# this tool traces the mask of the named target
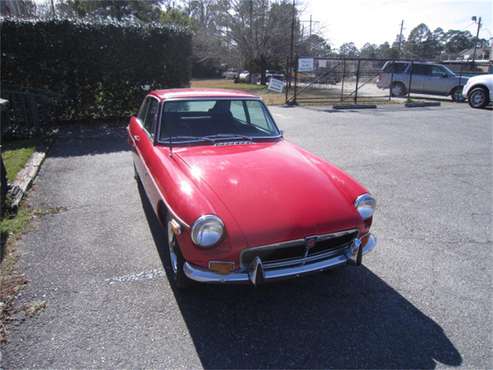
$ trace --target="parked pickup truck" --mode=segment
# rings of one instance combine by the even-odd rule
[[[449,96],[455,101],[464,101],[462,90],[468,79],[468,77],[457,75],[444,65],[431,63],[399,61],[393,62],[388,61],[384,65],[377,79],[377,86],[382,89],[386,89],[391,88],[391,92],[393,96],[401,97],[407,94],[411,85],[410,93],[414,93],[434,95]],[[412,76],[410,79],[411,65],[412,67]]]

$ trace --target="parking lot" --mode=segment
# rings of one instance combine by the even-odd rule
[[[41,170],[28,201],[41,212],[30,231],[18,242],[19,269],[24,271],[30,282],[19,298],[18,305],[35,300],[46,301],[48,307],[35,318],[15,322],[10,328],[9,343],[2,347],[3,368],[132,367],[203,368],[432,368],[439,367],[492,368],[491,274],[492,270],[492,110],[471,110],[465,103],[434,108],[407,109],[393,106],[374,110],[334,112],[314,109],[272,107],[272,111],[286,138],[339,166],[367,186],[379,201],[373,229],[378,238],[377,249],[365,258],[362,268],[349,267],[297,280],[254,288],[246,286],[202,286],[186,292],[172,290],[162,266],[166,253],[166,238],[134,180],[130,153],[123,127],[75,128],[61,132]]]

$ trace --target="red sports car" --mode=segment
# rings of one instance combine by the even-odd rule
[[[300,276],[349,263],[360,265],[363,256],[376,246],[376,238],[369,232],[376,203],[366,189],[338,168],[284,139],[269,111],[260,98],[241,91],[206,89],[170,89],[154,91],[147,95],[137,115],[131,118],[128,128],[129,140],[133,150],[135,173],[162,225],[167,228],[170,266],[174,284],[178,287],[187,286],[190,280],[207,283],[259,283]]]

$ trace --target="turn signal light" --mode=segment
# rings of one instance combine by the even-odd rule
[[[227,274],[233,272],[235,269],[235,264],[234,262],[226,261],[209,261],[209,270],[222,274]]]
[[[370,233],[368,233],[366,234],[360,238],[361,242],[361,245],[364,247],[367,243],[369,239],[370,235]]]

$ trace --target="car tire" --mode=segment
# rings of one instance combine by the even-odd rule
[[[462,92],[463,86],[456,86],[451,92],[451,97],[454,102],[464,102],[465,100],[464,95],[463,97]]]
[[[487,105],[489,104],[489,99],[488,92],[485,88],[481,87],[478,87],[471,90],[468,95],[468,101],[469,105],[473,108],[483,108]]]
[[[404,84],[400,82],[394,82],[391,86],[391,95],[394,97],[403,97],[405,96],[407,92],[406,90],[407,90]]]
[[[184,289],[189,287],[192,285],[192,281],[186,276],[183,269],[185,261],[181,253],[179,245],[174,234],[171,229],[170,222],[172,218],[169,211],[166,218],[166,225],[168,245],[168,265],[166,269],[167,270],[170,282],[173,286],[179,289]]]

